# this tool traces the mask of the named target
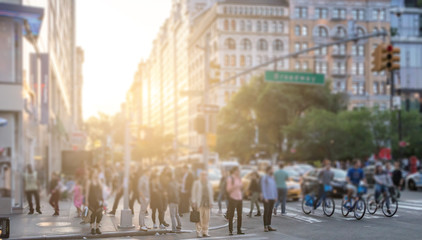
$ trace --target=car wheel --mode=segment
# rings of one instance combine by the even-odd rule
[[[417,189],[416,190],[416,185],[414,181],[415,180],[409,180],[408,185],[409,190],[416,191]]]

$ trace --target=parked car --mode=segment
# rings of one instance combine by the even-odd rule
[[[300,190],[300,184],[290,178],[288,178],[290,179],[286,182],[288,190],[287,197],[288,200],[296,201],[299,200],[301,191]],[[253,171],[252,171],[242,177],[242,181],[243,195],[245,199],[249,199],[249,198],[251,194],[249,191],[249,186],[251,181],[251,177],[253,173]],[[260,177],[261,177],[265,174],[261,172],[260,172],[259,173]]]
[[[301,176],[300,175],[295,169],[294,171],[294,168],[289,167],[285,167],[284,170],[288,173],[289,179],[290,179],[295,182],[299,183],[300,181]]]
[[[313,192],[315,193],[318,189],[319,184],[318,179],[319,172],[323,169],[315,169],[310,171],[309,171],[302,176],[301,184],[300,184],[302,192],[307,193]],[[330,169],[334,174],[334,178],[332,184],[333,190],[332,195],[338,197],[342,197],[346,192],[346,184],[347,184],[346,180],[347,172],[343,170],[335,168]]]
[[[409,174],[406,178],[406,179],[405,183],[409,190],[416,191],[420,188],[422,188],[422,171],[417,172],[412,174]]]
[[[291,168],[300,174],[300,176],[301,176],[308,172],[309,171],[314,169],[314,167],[308,164],[294,164],[296,165],[288,166],[288,168]]]

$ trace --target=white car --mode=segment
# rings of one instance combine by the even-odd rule
[[[409,174],[406,178],[406,186],[407,186],[409,190],[413,190],[414,191],[418,190],[418,188],[422,188],[422,171],[417,172],[412,174]]]

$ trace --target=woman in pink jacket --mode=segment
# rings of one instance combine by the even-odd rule
[[[233,235],[233,220],[235,208],[237,213],[237,234],[241,235],[245,234],[241,231],[242,219],[242,182],[240,176],[240,171],[238,167],[233,167],[230,172],[231,175],[228,178],[226,182],[226,188],[229,200],[228,209],[229,231],[229,235]]]

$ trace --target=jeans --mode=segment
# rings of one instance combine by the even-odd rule
[[[281,202],[281,208],[283,215],[285,212],[286,207],[287,193],[287,189],[285,188],[278,188],[278,198],[274,208],[277,209]]]
[[[149,200],[147,199],[142,199],[141,197],[140,202],[140,208],[139,219],[139,223],[140,227],[146,226],[145,223],[145,216],[149,202]]]
[[[176,203],[170,203],[169,206],[171,222],[172,222],[172,230],[175,231],[176,231],[176,227],[181,227],[181,223],[178,210],[178,204]],[[177,221],[177,226],[176,224]]]
[[[252,214],[254,207],[255,204],[257,208],[257,213],[260,213],[260,208],[258,200],[260,195],[260,193],[258,192],[253,192],[251,198],[250,214]]]
[[[34,212],[33,204],[32,200],[32,196],[34,196],[35,200],[36,207],[36,211],[40,212],[40,201],[39,192],[36,190],[30,190],[25,192],[27,199],[29,207],[30,212]]]
[[[161,207],[157,208],[152,208],[152,213],[151,217],[152,217],[153,224],[156,224],[156,213],[158,210],[158,219],[160,224],[163,224],[164,222],[164,212]]]
[[[388,193],[388,188],[386,186],[378,184],[375,184],[375,199],[377,203],[381,193],[389,194]],[[388,210],[390,206],[390,202],[389,199],[391,198],[386,198],[386,205]]]
[[[263,218],[264,226],[269,226],[271,225],[272,211],[274,207],[275,200],[266,200],[268,201],[264,201],[264,213]]]
[[[242,208],[243,208],[242,204],[242,200],[235,200],[230,198],[229,200],[228,209],[228,214],[229,228],[229,232],[231,232],[232,234],[233,228],[233,224],[234,212],[236,208],[237,216],[237,231],[240,232],[241,232],[242,219]]]
[[[321,198],[324,199],[325,199],[325,195],[324,186],[321,184],[319,184],[318,194],[317,194],[314,202],[313,203],[313,208],[316,209],[317,207],[317,205]]]
[[[118,192],[116,193],[116,197],[115,197],[113,205],[112,212],[115,212],[117,209],[119,202],[122,197],[124,192],[123,188]]]

